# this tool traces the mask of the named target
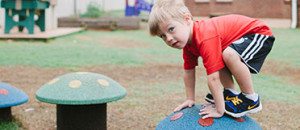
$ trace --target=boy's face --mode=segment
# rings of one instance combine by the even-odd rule
[[[186,44],[190,41],[191,31],[191,26],[189,26],[193,23],[188,23],[191,21],[185,20],[181,22],[174,20],[170,20],[159,24],[159,27],[160,31],[158,34],[158,36],[162,38],[167,45],[174,48],[180,49],[184,48]]]

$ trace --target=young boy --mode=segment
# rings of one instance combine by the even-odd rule
[[[214,117],[221,117],[225,113],[235,117],[240,117],[246,114],[259,112],[262,108],[259,96],[254,92],[251,77],[251,73],[258,73],[267,55],[270,51],[275,39],[270,29],[263,23],[255,19],[239,15],[229,15],[212,18],[207,20],[193,21],[192,16],[182,0],[157,0],[151,11],[148,22],[151,35],[161,37],[168,46],[183,50],[184,70],[184,82],[187,96],[186,100],[173,111],[178,111],[186,107],[191,107],[195,102],[195,68],[198,64],[198,56],[202,57],[203,64],[206,70],[207,76],[208,86],[211,93],[206,96],[206,100],[214,103],[216,107],[206,107],[199,111],[203,118]],[[234,87],[233,76],[240,87],[241,93],[237,92]]]

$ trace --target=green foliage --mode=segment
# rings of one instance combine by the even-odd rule
[[[100,16],[104,13],[101,9],[100,6],[96,5],[98,4],[89,3],[88,8],[87,6],[87,11],[83,14],[80,15],[80,17],[93,18],[97,18],[102,17]]]
[[[4,122],[0,121],[0,130],[18,130],[19,128],[18,124],[14,122]]]
[[[120,17],[124,17],[124,10],[112,10],[110,11],[105,11],[102,16],[105,17],[118,17],[116,18]]]

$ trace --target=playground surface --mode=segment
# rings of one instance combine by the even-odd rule
[[[185,96],[182,78],[183,74],[182,70],[181,51],[169,48],[160,39],[156,38],[150,37],[146,30],[140,30],[136,31],[87,31],[52,40],[47,43],[40,42],[20,41],[0,41],[0,47],[2,51],[0,53],[0,81],[8,83],[22,90],[29,95],[29,102],[25,104],[12,108],[12,113],[16,119],[21,129],[36,130],[43,129],[52,130],[56,130],[56,106],[52,104],[47,104],[36,100],[35,93],[43,84],[58,76],[71,72],[85,71],[99,73],[107,76],[118,82],[127,89],[128,95],[122,100],[108,104],[107,115],[108,119],[108,130],[114,130],[155,129],[156,125],[164,118],[171,113],[173,109],[184,100]],[[296,111],[300,111],[300,70],[299,53],[298,53],[300,45],[295,43],[299,40],[300,30],[278,29],[274,29],[277,40],[271,53],[263,67],[260,75],[253,76],[255,89],[262,97],[263,109],[260,113],[249,115],[254,119],[265,129],[300,129],[300,114]],[[205,73],[201,65],[197,69],[197,79],[196,95],[197,103],[205,103],[204,98],[208,91],[206,84]]]
[[[108,129],[114,130],[129,129],[154,129],[158,122],[170,113],[171,113],[172,109],[184,99],[184,94],[179,91],[181,87],[176,88],[175,92],[160,92],[157,90],[162,90],[163,88],[157,88],[156,84],[162,84],[162,87],[165,81],[174,82],[181,79],[182,74],[177,73],[181,71],[181,67],[176,65],[166,64],[161,65],[146,65],[142,67],[113,67],[106,65],[82,68],[77,71],[90,71],[104,74],[115,79],[127,89],[128,93],[127,97],[120,101],[108,105]],[[16,86],[22,86],[21,89],[28,93],[30,98],[29,102],[18,107],[13,108],[13,114],[18,120],[22,122],[22,127],[29,130],[40,129],[55,129],[56,121],[56,106],[44,103],[38,102],[35,98],[34,94],[40,86],[54,77],[71,71],[70,70],[62,69],[47,69],[31,67],[17,66],[19,67],[0,67],[2,81],[8,82]],[[275,101],[271,101],[263,100],[263,111],[257,114],[250,115],[265,129],[296,129],[300,127],[299,124],[300,115],[296,113],[300,108],[299,104],[293,104]],[[300,82],[295,79],[300,77],[300,69],[295,72],[287,79],[300,85]],[[268,66],[263,69],[266,73],[278,75],[286,72],[272,72],[272,69],[268,69],[272,63],[268,63]],[[201,90],[197,95],[198,102],[204,102],[205,91]],[[198,85],[197,89],[203,89],[204,86],[200,87]],[[151,89],[151,85],[156,86]],[[123,74],[129,74],[126,76]],[[146,83],[150,85],[145,85]]]

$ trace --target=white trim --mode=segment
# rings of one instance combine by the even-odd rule
[[[206,3],[210,2],[210,0],[195,0],[196,3]]]
[[[225,2],[223,3],[228,2],[233,2],[233,0],[216,0],[216,2]]]
[[[297,7],[298,3],[297,0],[292,0],[292,6],[291,13],[292,15],[291,22],[292,20],[291,24],[291,28],[294,29],[297,27],[297,21],[298,23],[297,19],[298,15]]]

